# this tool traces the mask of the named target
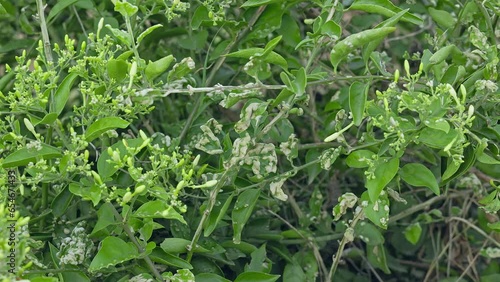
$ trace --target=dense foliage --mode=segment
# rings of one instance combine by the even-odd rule
[[[0,0],[0,258],[0,277],[5,281],[180,281],[500,281],[500,218],[500,91],[498,87],[500,2],[496,1],[462,0],[343,0],[202,0],[198,1],[122,0],[103,1],[83,0]]]

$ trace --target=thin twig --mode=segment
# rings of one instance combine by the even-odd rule
[[[44,51],[46,58],[47,62],[52,62],[53,60],[51,47],[50,40],[48,33],[47,25],[44,14],[44,5],[42,0],[37,0],[38,16],[39,16],[41,29],[43,45],[44,47]]]

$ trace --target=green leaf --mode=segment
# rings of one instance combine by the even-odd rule
[[[431,65],[435,65],[439,64],[447,59],[457,47],[456,46],[452,44],[444,47],[440,49],[429,58],[429,62]]]
[[[349,91],[349,107],[353,117],[353,121],[356,126],[360,125],[364,117],[366,103],[368,94],[369,84],[364,84],[360,82],[356,81],[350,86]]]
[[[454,27],[456,23],[457,19],[456,16],[452,16],[449,12],[442,10],[438,10],[431,7],[430,8],[429,6],[428,11],[433,20],[440,26],[445,29],[449,29]]]
[[[225,201],[223,205],[219,204],[218,206],[216,203],[211,211],[207,221],[205,222],[204,227],[204,235],[205,237],[209,237],[210,235],[215,229],[224,216],[225,216],[234,196],[234,194],[230,194]],[[223,200],[222,199],[224,198],[218,198],[218,202]]]
[[[316,163],[316,164],[308,166],[306,169],[308,177],[308,185],[310,185],[322,171],[321,165],[320,163]],[[305,159],[306,163],[310,163],[313,161],[317,160],[321,155],[318,149],[311,149],[307,151]]]
[[[160,245],[160,246],[165,252],[173,254],[181,253],[185,253],[188,251],[187,248],[191,243],[191,241],[185,239],[179,238],[166,238]],[[196,245],[193,249],[194,252],[208,252],[210,251],[205,248],[201,247],[200,245]]]
[[[400,177],[407,183],[413,186],[422,187],[427,187],[438,196],[440,195],[439,187],[436,179],[434,175],[428,168],[421,164],[417,163],[410,163],[402,167],[399,172]]]
[[[183,259],[179,257],[169,253],[164,252],[162,249],[157,248],[152,251],[152,252],[149,256],[154,262],[179,268],[184,269],[193,269],[193,267],[190,263]]]
[[[382,22],[376,26],[376,28],[383,27],[394,27],[400,20],[408,11],[410,9],[406,9],[399,12],[390,18]],[[372,53],[382,42],[384,38],[380,38],[372,41],[367,44],[363,51],[363,58],[366,64]]]
[[[270,54],[281,40],[282,36],[281,35],[277,37],[268,42],[265,47],[262,56],[264,58]]]
[[[272,3],[277,2],[278,2],[278,0],[248,0],[240,7],[245,8],[260,6],[265,5]]]
[[[195,276],[195,281],[198,282],[231,282],[231,281],[220,276],[214,273],[200,273]]]
[[[107,202],[103,204],[102,204],[98,211],[97,212],[97,221],[90,235],[91,236],[95,235],[95,234],[111,225],[119,224],[119,223],[115,218],[113,210],[114,209],[111,203]]]
[[[256,204],[260,194],[260,189],[248,189],[241,193],[238,197],[233,209],[232,214],[233,237],[233,241],[238,244],[241,240],[241,234],[244,227],[246,223],[250,217]]]
[[[330,54],[330,60],[335,70],[336,70],[339,63],[348,56],[349,53],[355,49],[360,47],[373,41],[383,38],[397,29],[394,27],[380,27],[382,28],[371,29],[362,31],[358,33],[350,35],[336,44],[333,48]]]
[[[406,228],[404,232],[405,237],[411,244],[416,245],[420,239],[422,231],[422,229],[419,222],[411,224],[407,227]]]
[[[134,217],[143,218],[156,218],[175,219],[185,224],[187,224],[182,215],[177,212],[173,207],[169,205],[165,202],[160,200],[154,201],[149,201],[145,203],[136,210],[133,215]]]
[[[423,128],[420,132],[418,139],[421,142],[432,148],[443,149],[458,136],[458,132],[454,129],[450,129],[448,133],[443,132],[445,131],[426,127],[428,128]]]
[[[65,214],[73,198],[73,195],[70,191],[68,187],[66,187],[55,197],[51,204],[51,206],[52,212],[55,217],[60,217]]]
[[[164,26],[161,24],[157,24],[149,27],[144,31],[137,37],[137,44],[139,45],[144,38],[151,33],[156,29],[157,29]]]
[[[379,244],[381,245],[366,245],[366,248],[367,258],[371,265],[380,269],[386,274],[390,274],[390,271],[388,267],[386,258],[385,249],[383,244]]]
[[[372,160],[372,156],[377,155],[373,152],[368,150],[360,149],[362,150],[357,150],[349,154],[349,155],[346,159],[346,163],[349,167],[354,168],[365,168],[369,166],[368,161]]]
[[[403,10],[394,5],[391,1],[387,0],[356,0],[348,9],[360,10],[371,13],[375,13],[383,15],[389,17],[391,17]],[[422,19],[412,14],[408,13],[403,16],[402,20],[408,22],[418,25],[422,25],[423,21]]]
[[[101,189],[99,185],[95,184],[88,186],[84,185],[81,183],[70,183],[69,185],[69,189],[71,193],[80,197],[84,200],[88,200],[92,201],[93,205],[95,206],[100,202],[101,198]]]
[[[139,255],[137,248],[131,243],[128,243],[117,237],[108,236],[101,243],[101,248],[90,264],[89,271],[92,272],[96,272],[102,269],[119,264],[138,257]]]
[[[321,26],[321,33],[326,35],[336,40],[339,39],[342,33],[342,30],[340,26],[335,22],[331,20],[326,22]]]
[[[424,123],[427,127],[443,131],[443,132],[448,133],[450,129],[450,126],[448,122],[443,118],[434,117],[424,121]]]
[[[107,150],[104,150],[100,156],[97,163],[97,169],[100,177],[104,180],[108,178],[117,172],[119,168],[116,168],[114,164],[110,164],[107,160],[111,160],[111,156],[109,154]],[[120,156],[123,156],[127,154],[127,151],[122,141],[118,141],[110,147],[113,151],[117,150],[120,152]],[[125,139],[129,147],[138,147],[145,141],[141,138],[134,139]]]
[[[263,272],[265,271],[267,267],[265,266],[266,254],[266,245],[264,244],[259,248],[251,253],[251,262],[245,268],[245,272]]]
[[[53,7],[52,6],[49,13],[46,19],[46,22],[49,22],[57,16],[65,9],[70,6],[79,1],[80,0],[60,0],[62,1],[58,1]]]
[[[145,69],[145,71],[146,76],[149,80],[153,80],[160,75],[166,71],[169,67],[175,60],[175,59],[171,54],[167,56],[153,62],[151,61],[150,60]]]
[[[264,53],[264,49],[262,48],[249,48],[247,49],[241,50],[225,55],[228,57],[243,58],[248,59],[253,56],[254,56],[258,57],[263,55]],[[271,51],[263,60],[264,62],[277,65],[283,68],[283,69],[287,69],[288,67],[287,61],[280,55],[277,53],[273,51]]]
[[[45,160],[62,157],[61,151],[51,146],[41,143],[41,147],[40,151],[35,148],[29,149],[25,147],[18,150],[9,155],[3,160],[2,165],[5,168],[13,167],[24,166],[31,162],[35,163],[40,158]]]
[[[294,261],[293,263],[288,263],[285,267],[283,274],[283,281],[292,282],[299,282],[308,281],[303,269],[301,265]]]
[[[233,281],[236,282],[273,282],[279,279],[280,275],[273,275],[261,272],[245,272],[238,275],[238,277]]]
[[[138,7],[126,1],[123,1],[123,2],[120,0],[114,2],[115,7],[114,10],[120,13],[123,17],[128,18],[132,17],[133,15],[137,13],[138,9]]]
[[[371,178],[367,180],[365,185],[368,190],[369,195],[372,202],[375,202],[378,198],[381,192],[385,187],[394,177],[397,173],[399,168],[399,158],[393,158],[389,160],[383,158],[380,163],[376,167],[374,173],[375,178],[373,179]]]
[[[71,73],[66,76],[57,89],[54,95],[53,106],[50,111],[51,113],[55,113],[59,116],[64,109],[64,108],[69,98],[71,88],[75,80],[78,76],[79,75],[75,73]]]
[[[361,205],[366,216],[370,221],[380,228],[387,229],[389,220],[390,204],[388,197],[388,194],[384,192],[380,194],[379,198],[375,201],[370,200],[369,192],[367,191],[362,194],[361,199]],[[375,244],[380,238],[376,239],[376,238],[367,237],[363,240],[368,244]]]
[[[375,245],[379,245],[384,243],[385,241],[384,237],[378,228],[374,225],[363,221],[355,226],[355,235],[365,242],[366,244]]]
[[[113,79],[117,82],[121,82],[126,76],[128,73],[128,65],[124,60],[112,59],[107,62],[107,71],[109,78]]]
[[[118,117],[106,117],[96,121],[91,125],[88,127],[85,133],[85,141],[90,142],[101,135],[103,133],[109,130],[119,128],[127,128],[130,123]]]
[[[307,84],[307,77],[306,72],[304,68],[300,68],[295,75],[296,77],[293,83],[295,87],[293,88],[297,90],[298,91],[294,93],[298,96],[304,95]]]
[[[199,5],[197,9],[195,11],[192,18],[191,23],[191,27],[194,29],[192,30],[197,30],[201,25],[204,21],[210,21],[208,8],[203,5]]]

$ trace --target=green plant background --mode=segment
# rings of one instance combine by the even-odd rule
[[[12,252],[16,255],[16,267],[0,264],[0,277],[6,282],[16,278],[34,281],[498,281],[500,274],[500,226],[498,215],[500,208],[500,93],[498,87],[498,55],[500,2],[496,1],[458,0],[417,1],[361,0],[288,0],[194,1],[124,0],[0,1],[0,189],[0,255],[3,263]],[[8,171],[15,174],[15,217],[8,185]],[[15,248],[9,244],[9,225],[15,224]]]

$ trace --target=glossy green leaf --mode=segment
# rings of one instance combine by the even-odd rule
[[[119,224],[115,217],[112,204],[107,202],[108,203],[103,203],[97,212],[97,221],[90,235],[90,236],[94,235],[100,231],[112,225]]]
[[[430,8],[429,6],[428,11],[430,15],[434,21],[435,22],[444,29],[447,29],[452,28],[455,26],[456,22],[457,21],[456,16],[453,16],[448,12],[444,10],[438,10],[431,7]]]
[[[243,272],[233,281],[236,282],[273,282],[279,279],[280,275],[274,275],[261,272]]]
[[[85,133],[85,141],[90,142],[101,135],[103,133],[109,130],[119,128],[123,128],[121,129],[128,127],[129,123],[129,122],[122,119],[118,117],[106,117],[96,121],[88,127]]]
[[[354,10],[361,10],[370,13],[375,13],[383,15],[387,17],[391,17],[396,14],[403,10],[396,6],[389,0],[356,0],[349,8],[349,10],[353,9]],[[408,22],[418,25],[422,25],[423,21],[422,19],[412,14],[408,13],[403,16],[402,20]]]
[[[369,166],[368,161],[372,160],[372,156],[377,155],[373,152],[368,150],[361,149],[350,153],[348,157],[346,159],[346,163],[349,167],[356,168],[364,168]]]
[[[54,95],[53,99],[53,107],[52,107],[50,112],[57,113],[55,114],[60,115],[64,108],[69,98],[71,88],[74,82],[78,76],[78,74],[74,73],[69,73],[64,79],[58,87]]]
[[[157,218],[174,219],[179,221],[185,224],[187,224],[182,215],[177,212],[173,207],[169,205],[165,202],[161,200],[157,200],[155,201],[149,201],[140,206],[134,213],[133,216],[139,218]]]
[[[113,79],[117,82],[120,82],[127,76],[128,72],[128,65],[124,60],[112,59],[107,62],[107,71],[109,78]]]
[[[382,270],[385,274],[390,274],[390,271],[387,264],[386,254],[385,249],[383,244],[379,244],[381,245],[366,245],[366,250],[367,258],[371,265]]]
[[[367,84],[356,81],[350,86],[349,91],[349,107],[353,117],[353,121],[356,126],[360,125],[364,117],[365,107],[367,99],[369,84]]]
[[[127,243],[121,239],[117,237],[109,236],[104,239],[101,243],[101,248],[93,259],[89,267],[89,272],[96,272],[102,269],[109,267],[137,258],[139,255],[137,248],[131,243]]]
[[[160,246],[165,252],[173,254],[184,253],[185,253],[189,250],[186,249],[190,246],[191,242],[192,241],[181,238],[166,238],[160,245]],[[197,245],[193,247],[193,252],[208,252],[210,251],[205,248],[200,246],[201,245]]]
[[[278,0],[248,0],[240,7],[246,8],[260,6],[270,4],[276,2],[278,2]]]
[[[49,159],[58,158],[62,156],[61,151],[53,147],[42,143],[41,145],[41,149],[37,151],[37,148],[29,149],[25,147],[18,150],[9,155],[3,160],[2,165],[5,168],[13,167],[24,166],[31,162],[35,163],[39,158],[47,160]]]
[[[84,200],[89,200],[93,202],[94,207],[99,203],[101,199],[101,195],[102,191],[100,186],[96,184],[88,185],[88,186],[81,183],[70,183],[69,185],[69,189],[71,193],[80,197]]]
[[[243,192],[239,195],[232,211],[232,215],[233,237],[233,241],[238,244],[241,240],[242,231],[246,223],[250,217],[256,204],[260,194],[260,189],[248,189]]]
[[[394,177],[397,173],[399,168],[399,158],[393,158],[389,160],[385,159],[381,160],[379,164],[376,167],[374,173],[374,179],[371,178],[367,180],[365,185],[368,190],[369,195],[372,202],[377,200],[381,192],[385,187]]]
[[[51,206],[52,212],[55,217],[60,217],[65,214],[72,201],[73,197],[73,195],[70,191],[68,187],[66,187],[54,198],[51,204]]]
[[[407,226],[404,232],[405,237],[411,244],[416,245],[420,239],[422,233],[422,229],[419,222]]]
[[[347,57],[350,52],[354,50],[375,40],[383,38],[389,34],[397,29],[393,27],[380,27],[382,28],[371,29],[362,31],[358,33],[350,35],[336,44],[333,48],[330,54],[330,59],[331,63],[336,70],[338,65],[338,64]]]
[[[382,22],[376,26],[376,28],[383,27],[394,27],[400,20],[408,11],[408,9],[399,12],[390,18]],[[363,51],[363,58],[366,64],[372,53],[382,42],[384,38],[380,38],[372,41],[367,44]]]
[[[333,39],[339,39],[342,33],[342,30],[340,26],[335,22],[331,20],[326,22],[321,26],[321,33],[330,37]]]
[[[97,164],[97,170],[101,178],[104,180],[108,178],[117,172],[119,168],[116,168],[115,165],[108,162],[111,158],[107,150],[104,150],[99,157]],[[124,156],[127,152],[127,151],[122,141],[119,141],[111,146],[111,149],[119,151],[121,156]],[[137,138],[135,139],[125,139],[129,146],[130,147],[138,147],[145,141],[141,138]]]
[[[200,273],[195,276],[195,281],[198,282],[231,282],[231,281],[220,276],[214,273]]]
[[[144,38],[151,33],[156,29],[163,27],[163,25],[161,24],[157,24],[149,27],[144,31],[137,37],[137,44],[139,45]]]
[[[450,129],[448,134],[441,130],[430,128],[425,128],[421,130],[419,135],[418,140],[423,143],[430,147],[438,149],[442,149],[444,148],[457,137],[458,133],[455,129]]]
[[[138,12],[138,7],[126,1],[114,1],[115,8],[113,9],[116,11],[120,13],[123,17],[127,17],[127,18],[131,17]]]
[[[442,62],[448,58],[457,47],[456,46],[452,44],[444,47],[435,52],[429,59],[429,63],[432,65],[440,64]]]
[[[154,79],[166,71],[175,60],[175,59],[172,54],[153,62],[151,61],[150,60],[145,69],[145,71],[146,77],[150,80]]]
[[[210,214],[207,221],[205,222],[204,227],[204,235],[205,237],[209,237],[210,235],[215,229],[224,216],[225,216],[234,196],[234,194],[230,194],[224,202],[224,204],[215,205],[210,213]],[[222,201],[223,198],[218,198],[218,201]]]
[[[47,17],[46,18],[46,22],[49,22],[57,16],[65,9],[77,2],[80,0],[61,0],[63,1],[59,1],[52,7],[51,7],[50,11]]]
[[[439,187],[436,179],[434,175],[428,168],[421,164],[417,163],[410,163],[402,167],[399,172],[400,177],[407,183],[413,186],[420,187],[427,187],[438,196],[440,195]]]
[[[242,58],[248,59],[253,56],[254,56],[258,57],[263,55],[264,53],[264,49],[262,48],[250,48],[242,50],[241,50],[225,55],[229,57]],[[263,60],[264,62],[277,65],[283,68],[283,69],[287,69],[288,65],[286,60],[280,55],[272,50]]]
[[[179,257],[169,253],[164,252],[162,249],[157,248],[152,251],[152,252],[149,256],[153,262],[159,263],[165,265],[172,266],[177,268],[186,269],[193,269],[193,267],[190,263],[183,259]]]
[[[450,129],[450,126],[448,122],[443,118],[431,118],[429,119],[424,121],[424,123],[427,127],[435,129],[448,133]]]

